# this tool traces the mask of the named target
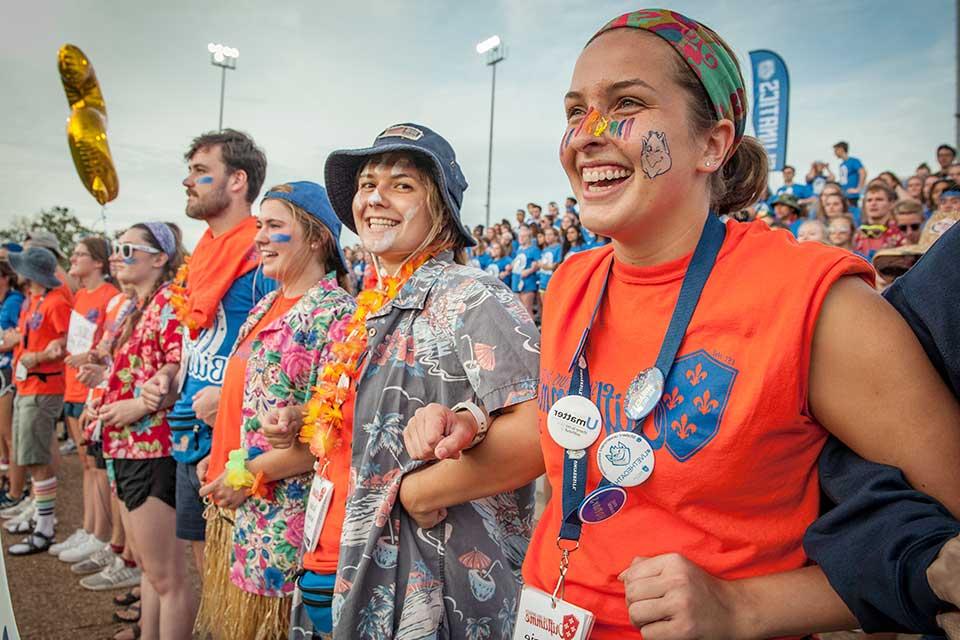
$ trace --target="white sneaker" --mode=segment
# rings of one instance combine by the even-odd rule
[[[113,562],[116,556],[108,544],[88,557],[72,565],[71,570],[74,574],[83,575],[97,573],[110,566]]]
[[[89,535],[82,543],[66,549],[61,552],[57,557],[63,562],[73,564],[78,563],[89,558],[104,548],[105,542],[98,540],[94,535]]]
[[[136,567],[127,567],[121,556],[116,556],[111,565],[98,573],[86,577],[80,580],[81,586],[88,590],[97,591],[133,587],[139,585],[141,580],[141,570]]]
[[[26,533],[33,529],[32,521],[36,518],[36,508],[32,501],[27,507],[18,514],[12,517],[3,525],[5,530],[10,533]]]
[[[23,511],[33,507],[33,498],[29,498],[22,501],[15,505],[2,510],[0,510],[0,518],[5,519],[13,518],[19,516]]]
[[[57,556],[62,552],[72,547],[75,547],[84,542],[89,538],[92,537],[89,533],[78,527],[70,536],[64,540],[51,546],[48,551],[52,555]]]
[[[60,454],[64,456],[73,454],[77,452],[77,447],[75,443],[72,438],[68,438],[59,448]]]

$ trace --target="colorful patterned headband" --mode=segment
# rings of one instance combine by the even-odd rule
[[[606,24],[592,37],[591,41],[606,31],[619,28],[637,28],[656,34],[672,45],[697,76],[705,90],[714,109],[717,119],[728,119],[735,124],[735,140],[725,160],[731,157],[745,132],[746,114],[746,101],[743,80],[736,62],[720,42],[718,36],[709,28],[679,13],[664,9],[642,9],[622,15]]]

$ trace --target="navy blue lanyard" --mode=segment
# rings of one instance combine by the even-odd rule
[[[705,285],[709,277],[725,237],[726,227],[714,214],[710,213],[687,270],[655,365],[667,379]],[[585,497],[588,465],[586,451],[565,450],[564,459],[562,505],[563,521],[558,538],[578,542],[582,531],[578,511]],[[582,335],[578,346],[570,365],[571,381],[568,393],[590,398],[590,379],[586,351],[590,332],[594,324],[606,292],[614,261],[612,257],[590,320]],[[635,421],[631,431],[640,430],[643,421]],[[604,478],[598,487],[611,486],[610,482]]]

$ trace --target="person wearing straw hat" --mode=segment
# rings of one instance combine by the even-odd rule
[[[20,253],[11,253],[8,257],[11,266],[25,283],[29,297],[21,313],[18,329],[21,341],[14,354],[14,375],[17,391],[14,401],[13,448],[17,464],[25,467],[33,479],[33,490],[36,527],[22,542],[11,546],[8,553],[15,556],[35,554],[46,550],[53,543],[57,484],[51,449],[55,427],[62,410],[65,385],[63,356],[72,304],[61,290],[62,283],[56,276],[57,263],[54,254],[46,248],[32,247]]]
[[[310,535],[305,536],[306,510],[316,459],[305,442],[285,449],[272,449],[262,434],[262,426],[279,422],[281,416],[299,425],[302,407],[330,358],[330,334],[352,314],[356,304],[346,289],[348,266],[339,243],[341,224],[330,205],[325,189],[314,182],[297,181],[271,187],[261,203],[255,240],[265,276],[276,280],[280,287],[258,303],[241,329],[227,364],[209,457],[197,467],[204,482],[200,495],[213,503],[208,507],[202,601],[195,628],[198,637],[263,639],[286,638],[303,551],[314,552]],[[339,498],[323,523],[328,537],[318,560],[331,564],[330,576],[335,572],[344,499],[349,482],[349,447],[338,450],[339,464],[326,465],[322,472]],[[317,630],[329,633],[329,626]]]

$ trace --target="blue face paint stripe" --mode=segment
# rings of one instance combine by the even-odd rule
[[[205,176],[198,178],[196,181],[197,184],[210,184],[213,182],[213,178],[209,176]]]
[[[269,235],[269,241],[276,243],[287,243],[291,241],[291,235],[287,234],[279,233]]]

